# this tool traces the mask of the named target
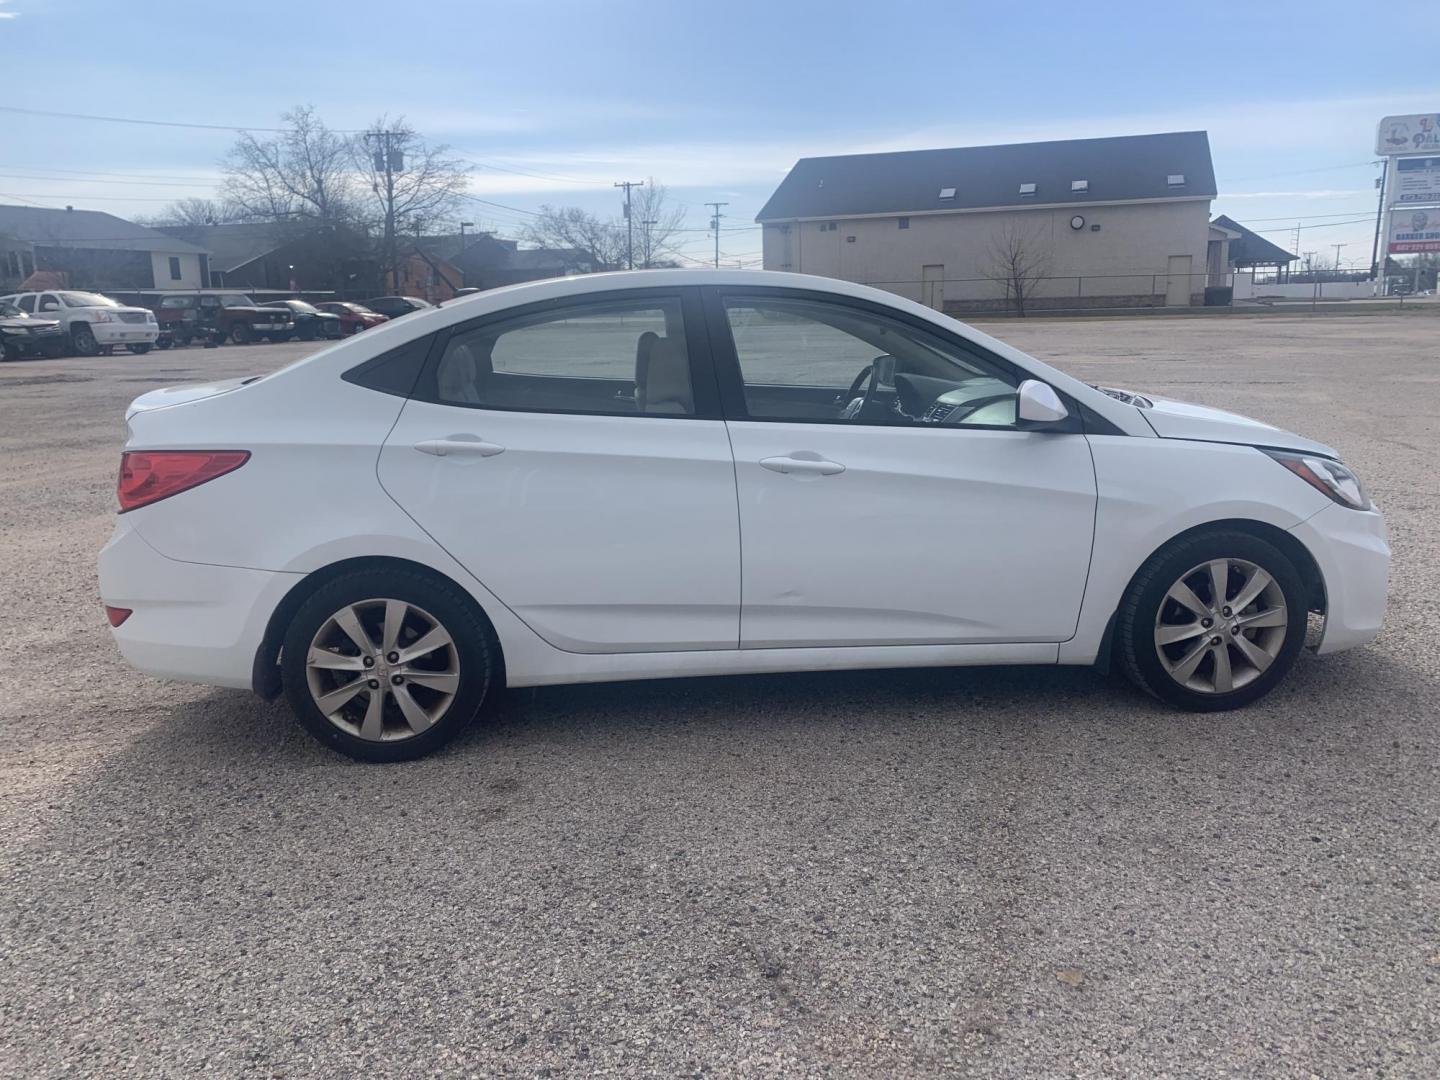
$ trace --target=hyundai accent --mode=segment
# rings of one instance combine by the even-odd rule
[[[1236,708],[1267,694],[1292,667],[1316,618],[1319,654],[1371,642],[1383,621],[1389,554],[1383,521],[1358,479],[1329,447],[1233,413],[1088,385],[940,313],[892,294],[836,280],[760,271],[675,270],[591,275],[504,288],[456,300],[348,339],[267,376],[155,390],[131,404],[119,478],[118,526],[100,556],[101,595],[121,653],[151,675],[285,696],[301,724],[328,746],[372,762],[416,758],[453,737],[498,687],[761,672],[960,665],[1112,663],[1159,700],[1198,712]]]

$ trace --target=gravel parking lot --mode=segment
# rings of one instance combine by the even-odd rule
[[[110,530],[124,403],[158,385],[271,370],[315,345],[255,346],[7,364],[0,371],[0,616],[9,645],[0,677],[0,1075],[47,1075],[906,1076],[1440,1076],[1440,383],[1440,316],[1410,313],[1375,316],[1034,320],[985,327],[1084,378],[1247,412],[1338,446],[1388,514],[1395,554],[1389,623],[1376,646],[1302,663],[1281,690],[1247,712],[1182,716],[1088,669],[1008,669],[747,677],[510,692],[444,754],[409,765],[367,768],[325,751],[293,727],[283,708],[244,693],[151,682],[120,662],[99,609],[93,558]]]

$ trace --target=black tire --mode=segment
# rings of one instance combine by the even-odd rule
[[[10,343],[3,337],[0,337],[0,363],[8,362],[19,359],[21,355],[20,350],[17,346]]]
[[[172,348],[175,342],[172,338],[161,337],[156,343],[157,348],[163,351]]]
[[[316,339],[317,335],[316,329],[312,326],[307,325],[296,332],[299,340],[308,342]]]
[[[1133,682],[1162,701],[1184,710],[1209,712],[1241,708],[1266,694],[1288,674],[1305,642],[1308,620],[1308,593],[1303,577],[1290,558],[1270,543],[1244,531],[1218,530],[1190,535],[1161,549],[1138,570],[1121,604],[1116,623],[1115,655],[1119,665]],[[1231,692],[1197,691],[1176,681],[1165,667],[1156,643],[1156,625],[1169,590],[1187,571],[1209,561],[1224,559],[1244,560],[1266,571],[1283,594],[1286,622],[1283,640],[1268,667]],[[1217,639],[1224,643],[1225,625],[1216,625]],[[1234,657],[1233,646],[1223,646]]]
[[[234,325],[231,330],[230,337],[231,341],[237,345],[242,345],[249,344],[252,339],[252,331],[248,324],[241,322]]]
[[[135,343],[127,346],[129,352],[138,355],[143,355],[149,352],[152,347],[150,343]]]
[[[281,661],[281,676],[287,699],[299,723],[321,743],[357,760],[382,763],[410,760],[432,753],[458,734],[477,714],[499,669],[498,647],[488,622],[472,600],[452,583],[413,569],[375,569],[350,572],[318,588],[298,609],[285,633]],[[332,615],[349,605],[377,598],[400,600],[423,609],[444,627],[453,641],[460,674],[454,698],[439,720],[422,733],[388,741],[369,741],[336,726],[314,703],[307,678],[306,661],[312,640]]]
[[[71,329],[71,340],[74,351],[82,357],[93,357],[99,355],[102,350],[92,330],[87,324],[81,323]]]

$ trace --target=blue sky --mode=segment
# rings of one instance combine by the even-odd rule
[[[1295,221],[1306,225],[1300,247],[1368,265],[1372,222],[1374,203],[1373,131],[1381,115],[1440,110],[1440,3],[1388,0],[1380,12],[1350,3],[923,3],[827,2],[627,3],[563,0],[539,3],[250,0],[246,3],[73,0],[0,0],[0,106],[201,124],[272,127],[287,107],[310,103],[333,128],[363,128],[381,113],[399,116],[475,163],[472,193],[514,210],[476,204],[468,219],[515,236],[527,215],[545,201],[614,213],[620,199],[611,182],[654,177],[689,209],[684,252],[708,258],[705,200],[728,200],[725,262],[758,260],[759,231],[741,231],[794,160],[809,155],[1197,129],[1209,131],[1221,195],[1214,206],[1289,247]],[[1,114],[0,201],[99,208],[124,215],[153,212],[171,197],[211,194],[231,132]]]

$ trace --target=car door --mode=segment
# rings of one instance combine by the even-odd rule
[[[1054,430],[1023,430],[1016,420],[1016,390],[1025,373],[956,336],[883,306],[828,294],[786,290],[716,288],[706,298],[721,393],[734,452],[743,544],[741,648],[1063,641],[1075,631],[1091,553],[1097,487],[1088,442],[1074,421]]]
[[[551,301],[480,318],[443,334],[380,455],[379,474],[384,488],[435,540],[548,643],[570,652],[611,652],[735,649],[738,641],[740,553],[733,464],[725,425],[720,418],[698,296],[691,290],[643,289]]]

